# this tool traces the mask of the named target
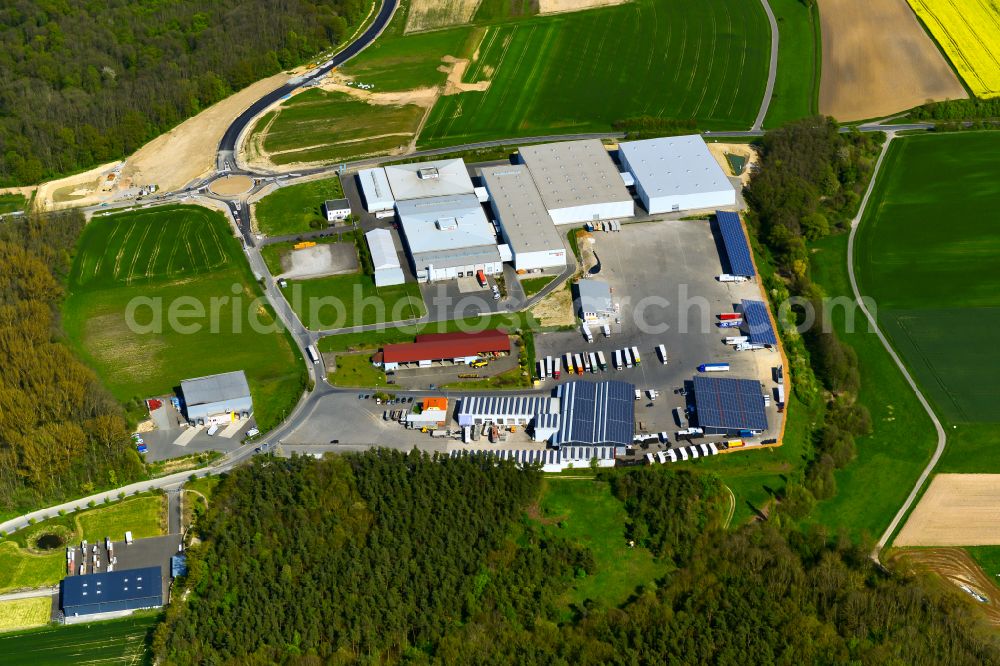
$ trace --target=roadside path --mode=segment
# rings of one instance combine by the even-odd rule
[[[937,434],[937,445],[934,453],[918,479],[906,500],[880,538],[871,556],[878,562],[879,554],[892,537],[900,523],[909,511],[927,479],[938,462],[946,446],[946,434],[943,427],[913,378],[889,342],[863,299],[858,286],[854,268],[854,249],[856,234],[873,190],[884,159],[892,142],[896,137],[894,131],[887,131],[887,138],[873,170],[872,176],[858,212],[851,224],[847,257],[849,278],[855,300],[882,344],[899,369],[933,423]]]
[[[43,597],[50,597],[58,592],[58,585],[55,586],[38,588],[3,594],[0,594],[0,602]]]
[[[751,129],[755,131],[760,131],[768,111],[772,99],[778,64],[779,32],[775,16],[767,0],[760,0],[769,21],[771,33],[771,40],[768,77],[766,84],[764,96],[757,116]]]

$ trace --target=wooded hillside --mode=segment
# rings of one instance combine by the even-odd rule
[[[10,0],[0,4],[0,122],[0,185],[29,184],[126,156],[152,138],[248,84],[298,64],[345,38],[349,26],[364,19],[365,0],[105,0]]]
[[[63,293],[62,284],[69,269],[71,254],[84,223],[82,214],[74,212],[39,218],[0,222],[0,372],[0,512],[53,503],[133,481],[143,475],[143,466],[132,446],[121,409],[92,373],[63,342],[58,313]]]
[[[602,472],[632,512],[629,530],[678,567],[660,581],[636,580],[636,595],[619,609],[590,598],[570,614],[559,596],[575,579],[594,574],[595,561],[587,547],[561,537],[559,525],[536,518],[541,473],[483,459],[434,459],[422,454],[377,450],[319,461],[312,458],[258,460],[254,466],[237,470],[218,486],[202,525],[203,543],[189,550],[190,594],[176,595],[152,643],[160,663],[320,664],[327,663],[550,664],[970,664],[999,663],[1000,643],[986,632],[964,602],[919,580],[887,575],[873,566],[864,549],[816,530],[804,532],[775,523],[755,523],[726,534],[717,527],[719,482],[714,477],[657,467]],[[591,483],[585,480],[553,479],[549,483]]]

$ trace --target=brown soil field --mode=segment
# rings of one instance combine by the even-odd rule
[[[934,477],[930,485],[894,541],[894,546],[959,546],[1000,545],[1000,475],[978,474],[940,474]]]
[[[842,121],[852,121],[886,116],[934,100],[966,98],[968,94],[904,0],[819,0],[822,36],[822,72],[819,103],[820,112]]]
[[[916,548],[894,551],[890,557],[891,561],[901,564],[909,570],[933,573],[955,586],[977,607],[982,610],[990,624],[1000,627],[1000,590],[995,583],[979,566],[966,551],[959,548]],[[987,599],[984,603],[973,596],[970,591]]]
[[[539,0],[539,13],[546,14],[572,12],[601,7],[623,4],[630,0]]]
[[[576,321],[573,305],[572,292],[565,287],[556,289],[541,300],[530,311],[542,326],[570,326],[575,325]]]
[[[481,0],[411,0],[406,20],[405,33],[410,33],[450,26],[461,25],[469,23],[479,6]]]
[[[213,182],[209,187],[210,191],[219,195],[225,196],[242,194],[250,190],[253,186],[253,179],[246,176],[238,175],[219,179]]]

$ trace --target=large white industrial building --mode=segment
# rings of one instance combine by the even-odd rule
[[[474,187],[464,161],[460,159],[450,159],[427,162],[392,165],[384,167],[386,176],[394,198],[397,202],[422,198],[441,197],[474,193]]]
[[[357,177],[367,212],[375,213],[394,209],[395,202],[386,173],[382,167],[360,170]]]
[[[736,201],[735,189],[699,135],[660,138],[621,143],[618,148],[622,166],[632,174],[641,200],[650,214],[700,209],[712,209],[734,205]]]
[[[475,194],[469,193],[459,195],[396,201],[396,209],[417,279],[428,282],[474,275],[481,269],[487,275],[502,273],[502,265],[495,234]]]
[[[392,237],[392,233],[386,229],[373,229],[365,234],[369,248],[373,266],[375,283],[377,287],[404,284],[405,278]]]
[[[613,161],[600,140],[592,139],[528,146],[519,149],[520,159],[528,168],[552,221],[557,225],[580,223],[596,220],[634,217],[634,203]]]
[[[532,271],[550,268],[564,268],[567,263],[566,250],[559,234],[552,222],[528,169],[522,165],[486,167],[481,172],[492,209],[505,243],[509,247],[514,268],[519,271]]]

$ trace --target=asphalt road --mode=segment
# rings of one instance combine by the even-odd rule
[[[766,82],[765,91],[759,111],[751,130],[761,130],[772,99],[778,64],[779,32],[776,19],[767,0],[760,0],[769,21],[771,33],[771,39],[768,78]]]

